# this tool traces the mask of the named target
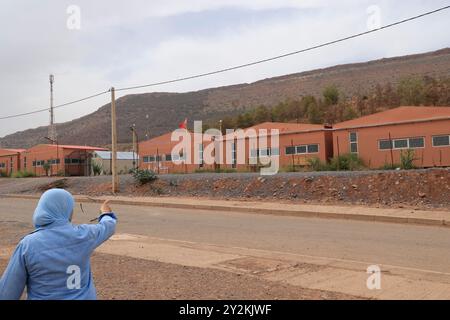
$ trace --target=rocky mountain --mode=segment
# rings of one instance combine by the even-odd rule
[[[422,54],[376,60],[363,63],[347,64],[261,80],[253,83],[213,88],[188,93],[170,93],[158,92],[127,95],[117,100],[118,127],[118,143],[129,143],[131,139],[129,126],[135,123],[140,140],[160,135],[176,128],[178,123],[185,118],[192,120],[214,120],[229,115],[235,115],[245,110],[261,105],[271,106],[287,99],[298,99],[306,95],[319,96],[324,88],[329,85],[335,85],[348,97],[366,92],[374,88],[377,84],[396,83],[403,77],[420,76],[429,76],[437,78],[450,76],[450,48]],[[60,144],[96,145],[101,146],[110,144],[110,105],[106,104],[90,114],[68,122],[58,124],[57,128]],[[41,139],[47,132],[47,127],[40,127],[11,134],[0,139],[0,147],[26,148],[39,143],[47,143]]]

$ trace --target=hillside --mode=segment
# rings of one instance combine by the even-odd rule
[[[306,95],[319,96],[324,88],[329,85],[334,85],[348,97],[370,91],[378,84],[397,83],[401,78],[415,76],[429,76],[437,78],[450,76],[450,47],[435,52],[377,60],[361,63],[341,65],[261,80],[250,84],[243,84],[183,93],[151,93],[127,95],[117,100],[118,122],[118,135],[119,143],[129,143],[131,138],[129,126],[135,122],[140,140],[153,137],[174,129],[186,117],[190,120],[210,120],[235,115],[259,105],[271,106],[288,99],[298,99]],[[106,145],[110,143],[110,117],[109,104],[103,106],[93,113],[71,121],[57,125],[59,142],[63,144],[73,144]],[[40,138],[47,134],[47,127],[38,127],[9,135],[0,139],[0,147],[26,148],[39,143],[46,143]]]

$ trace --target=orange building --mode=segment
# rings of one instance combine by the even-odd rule
[[[15,172],[19,171],[21,163],[20,162],[21,157],[21,153],[25,151],[24,149],[0,149],[0,172],[4,175],[9,176]]]
[[[55,175],[74,176],[85,176],[90,175],[91,161],[93,152],[99,150],[108,150],[103,148],[86,146],[61,145],[39,144],[25,151],[21,155],[21,164],[20,166],[22,170],[34,173],[37,176]],[[48,167],[46,171],[46,166]]]
[[[172,141],[172,132],[167,133],[149,140],[139,143],[139,167],[143,169],[149,169],[159,174],[170,173],[184,173],[193,172],[196,170],[211,170],[215,168],[215,163],[207,163],[204,159],[203,153],[213,141],[211,135],[204,135],[193,133],[185,129],[177,129],[175,134],[174,141]],[[187,144],[182,148],[182,142]]]
[[[356,153],[364,161],[365,165],[371,168],[380,168],[386,165],[390,166],[399,164],[402,150],[410,149],[414,150],[415,166],[422,167],[450,166],[450,107],[399,107],[393,109],[336,124],[333,129],[333,148],[335,156],[347,153]]]
[[[311,124],[293,123],[265,122],[260,124],[233,133],[227,134],[223,137],[224,142],[223,149],[224,147],[225,168],[236,168],[237,170],[256,171],[260,168],[268,166],[268,156],[277,161],[279,168],[290,166],[291,167],[298,167],[307,166],[309,158],[317,158],[326,163],[333,156],[332,133],[331,128],[321,125]],[[272,130],[278,130],[278,141],[275,140],[277,134],[272,135]],[[251,138],[253,133],[258,137],[257,141]]]
[[[171,141],[171,132],[139,144],[140,168],[153,170],[158,173],[194,172],[195,170],[234,169],[245,171],[255,171],[262,167],[268,166],[267,160],[268,156],[276,157],[279,167],[288,166],[306,166],[308,158],[318,158],[325,162],[332,156],[332,131],[322,125],[287,123],[280,123],[266,122],[261,124],[222,136],[202,135],[185,131],[190,140],[189,148],[190,152],[185,151],[172,153],[179,141]],[[279,137],[271,136],[271,129],[278,129]],[[252,140],[252,134],[258,135],[258,139]],[[274,145],[276,137],[278,144]],[[177,164],[171,160],[178,160]]]

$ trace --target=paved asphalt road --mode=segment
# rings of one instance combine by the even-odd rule
[[[385,264],[404,267],[450,273],[450,228],[407,225],[386,223],[276,216],[243,213],[219,212],[199,210],[170,209],[135,206],[122,206],[118,205],[113,207],[119,218],[118,232],[123,233],[141,234],[154,237],[189,241],[220,245],[260,249],[359,261],[374,264]],[[29,222],[31,227],[31,218],[36,200],[0,199],[0,221],[10,221]],[[95,216],[98,209],[98,204],[83,204],[84,214],[78,205],[75,211],[75,223],[85,223]]]

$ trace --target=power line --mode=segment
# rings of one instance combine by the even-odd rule
[[[121,91],[137,89],[184,81],[226,72],[251,66],[264,63],[294,55],[328,46],[348,40],[356,38],[383,30],[389,28],[408,22],[445,10],[449,9],[450,5],[438,9],[426,12],[422,14],[418,15],[383,26],[382,27],[355,34],[331,41],[303,49],[268,58],[247,63],[213,71],[189,76],[170,80],[141,85],[126,87],[115,89],[115,91]],[[55,106],[54,108],[60,108],[90,99],[104,94],[111,91],[110,90],[106,90],[93,95]],[[15,118],[44,112],[50,110],[50,108],[44,108],[33,111],[24,113],[1,117],[0,120]]]
[[[92,98],[97,97],[104,94],[109,92],[109,90],[105,90],[107,91],[100,92],[80,99],[74,100],[69,102],[54,106],[53,110],[54,109],[60,108],[80,102],[88,100]],[[49,108],[43,108],[34,111],[23,113],[12,115],[0,117],[0,120],[10,119],[13,118],[25,116],[39,113],[43,112],[48,111],[51,109]]]
[[[379,28],[363,32],[338,39],[296,51],[287,53],[280,55],[244,64],[239,65],[205,73],[164,81],[147,84],[121,88],[116,89],[116,91],[120,91],[136,89],[166,84],[188,80],[212,75],[230,71],[247,67],[279,59],[298,54],[317,49],[362,36],[379,31],[395,26],[414,20],[439,12],[450,8],[450,6],[447,6],[431,11],[418,15],[393,23],[383,26]]]

